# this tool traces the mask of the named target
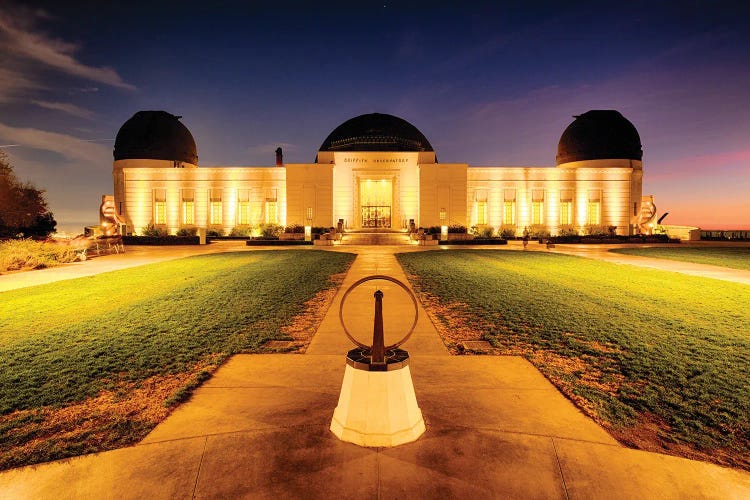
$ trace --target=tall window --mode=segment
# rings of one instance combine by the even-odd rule
[[[209,223],[213,225],[222,224],[222,196],[221,190],[216,189],[212,189],[210,194],[209,215]]]
[[[190,189],[186,189],[182,191],[182,221],[184,225],[191,225],[195,224],[195,211],[194,194],[194,190]]]
[[[572,201],[560,201],[560,225],[572,225],[573,218],[572,209]]]
[[[476,225],[487,225],[487,201],[476,201]]]
[[[249,190],[238,190],[238,224],[243,225],[247,225],[251,224],[250,211]]]
[[[544,190],[536,190],[536,189],[532,191],[532,212],[531,223],[534,225],[540,225],[544,223]]]
[[[167,223],[166,204],[166,189],[155,189],[154,192],[154,212],[153,214],[154,224],[163,225]]]
[[[587,225],[601,225],[601,192],[597,190],[589,192],[589,197],[587,209]]]
[[[503,218],[503,224],[508,225],[516,225],[516,212],[515,189],[506,189],[504,193]]]
[[[573,225],[573,190],[565,190],[561,191],[560,198],[560,225]]]
[[[601,225],[601,217],[600,202],[596,201],[589,201],[588,205],[587,218],[587,225]]]
[[[271,224],[278,224],[278,209],[276,200],[271,200],[267,199],[265,203],[265,219],[266,223]]]

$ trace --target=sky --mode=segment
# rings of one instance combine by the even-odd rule
[[[644,194],[653,194],[660,214],[670,213],[662,223],[731,229],[750,229],[750,28],[750,1],[509,2],[371,1],[327,2],[159,2],[42,1],[0,2],[0,148],[8,157],[18,176],[44,189],[60,228],[96,223],[101,194],[112,194],[112,149],[118,128],[138,110],[164,110],[181,117],[196,139],[200,166],[273,165],[275,147],[282,146],[286,163],[310,163],[327,135],[343,121],[363,113],[388,113],[404,118],[425,134],[442,162],[460,162],[475,166],[554,166],[559,137],[575,116],[592,109],[617,109],[637,127],[644,150]]]

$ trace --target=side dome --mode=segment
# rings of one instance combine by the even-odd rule
[[[331,132],[320,147],[318,151],[389,151],[412,152],[434,152],[433,148],[427,139],[418,129],[408,122],[398,117],[387,114],[373,113],[358,116],[346,121]]]
[[[194,139],[188,128],[179,121],[180,116],[176,116],[164,111],[139,111],[123,124],[117,134],[113,152],[114,160],[139,159],[150,159],[159,160],[178,161],[198,165],[197,147]]]
[[[615,110],[591,110],[581,115],[574,116],[575,120],[564,131],[559,141],[556,159],[557,165],[570,162],[603,159],[621,159],[642,160],[642,147],[639,135],[632,123]]]

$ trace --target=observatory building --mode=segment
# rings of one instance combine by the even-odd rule
[[[559,141],[555,167],[472,166],[466,163],[439,163],[433,146],[415,126],[397,116],[375,113],[354,117],[334,129],[323,141],[313,163],[285,164],[278,148],[275,166],[199,167],[196,141],[178,117],[163,111],[139,111],[118,132],[114,148],[114,198],[118,219],[125,222],[127,234],[140,234],[149,224],[173,234],[181,229],[206,228],[228,234],[233,228],[269,224],[334,227],[340,223],[346,229],[379,229],[404,230],[415,227],[460,225],[522,234],[524,230],[545,230],[554,235],[574,231],[582,234],[593,229],[615,227],[617,235],[637,234],[642,200],[642,147],[637,129],[615,110],[592,110],[577,116],[563,132]]]

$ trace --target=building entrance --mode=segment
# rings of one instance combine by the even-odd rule
[[[392,191],[393,185],[391,179],[367,179],[360,181],[360,190],[361,228],[391,228]]]
[[[366,228],[391,228],[391,206],[362,206],[362,216],[361,227]]]

